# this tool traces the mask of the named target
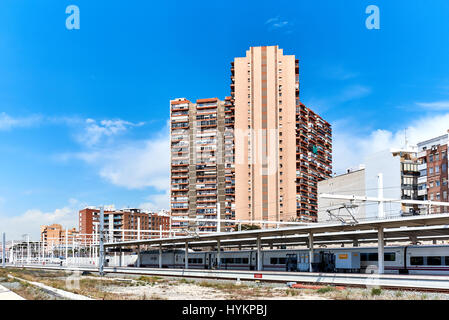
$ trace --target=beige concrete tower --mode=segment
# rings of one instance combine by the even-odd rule
[[[283,50],[274,45],[266,47],[252,47],[247,52],[246,57],[236,58],[234,62],[235,134],[235,178],[236,192],[235,197],[236,219],[285,221],[296,217],[296,121],[295,117],[296,109],[296,88],[300,88],[295,76],[295,57],[291,55],[283,55]]]

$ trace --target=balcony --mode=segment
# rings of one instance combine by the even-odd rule
[[[418,184],[422,184],[427,182],[427,176],[422,176],[417,178],[417,182]]]
[[[422,163],[424,164],[418,164],[418,171],[427,170],[427,163]]]
[[[427,188],[423,188],[425,189],[418,189],[418,196],[422,196],[427,195]]]

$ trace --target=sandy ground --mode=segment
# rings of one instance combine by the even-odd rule
[[[224,290],[201,286],[194,283],[181,283],[170,282],[166,283],[156,283],[151,285],[131,287],[115,286],[109,286],[102,289],[109,292],[129,296],[134,296],[138,299],[153,299],[176,300],[220,300],[239,299],[294,300],[328,300],[327,298],[316,295],[304,294],[300,294],[293,296],[286,296],[285,292],[287,288],[271,288],[267,291],[267,287],[260,287],[258,294],[254,292],[256,289],[252,287],[248,287],[240,289],[228,290]]]
[[[24,298],[13,292],[5,287],[1,285],[0,286],[0,300],[24,300]]]

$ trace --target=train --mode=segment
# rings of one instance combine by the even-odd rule
[[[384,248],[384,272],[394,274],[449,275],[449,245],[405,245],[403,246],[388,246]],[[378,266],[378,247],[353,247],[347,248],[341,247],[339,248],[315,248],[312,268],[312,272],[346,272],[375,273]],[[220,251],[220,266],[218,264],[216,251],[194,251],[189,249],[188,256],[188,268],[195,269],[250,270],[257,270],[257,250],[225,251]],[[273,271],[286,271],[307,272],[311,270],[309,261],[310,255],[308,249],[282,249],[274,250],[261,250],[262,270]],[[162,251],[162,268],[185,268],[185,250],[173,249]],[[154,250],[141,251],[140,262],[141,267],[159,268],[159,250]],[[347,258],[357,257],[353,265],[342,264],[341,262],[353,261]],[[137,261],[129,266],[137,266]]]

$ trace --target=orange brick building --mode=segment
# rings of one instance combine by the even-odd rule
[[[117,240],[121,240],[124,235],[126,240],[138,239],[139,235],[138,231],[160,230],[160,225],[162,225],[162,230],[169,230],[170,222],[169,224],[170,216],[160,216],[154,213],[150,213],[142,212],[141,209],[128,209],[115,210],[104,210],[104,228],[109,237],[113,237]],[[79,211],[79,224],[80,234],[85,238],[90,240],[90,235],[99,232],[99,223],[100,209],[88,207]],[[140,239],[149,238],[149,232],[143,232],[140,235]]]
[[[64,230],[60,224],[53,224],[48,226],[45,225],[41,226],[41,241],[45,243],[50,244],[57,245],[66,243],[66,230]],[[67,229],[67,241],[70,243],[77,237],[78,233],[75,228]]]

